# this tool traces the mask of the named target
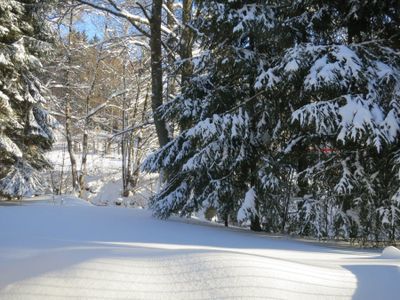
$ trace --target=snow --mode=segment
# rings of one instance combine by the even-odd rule
[[[378,77],[380,78],[384,78],[394,74],[394,72],[392,68],[386,64],[380,61],[376,61],[376,68],[378,72],[377,73]]]
[[[25,47],[23,43],[23,38],[12,44],[16,61],[21,63],[25,61],[28,57],[27,53],[26,52]]]
[[[34,169],[29,164],[19,160],[13,165],[9,168],[8,172],[0,181],[0,189],[4,195],[8,195],[16,197],[27,196],[33,195],[38,191],[42,190],[44,184],[43,179],[38,172]]]
[[[8,99],[9,101],[9,97],[2,92],[0,90],[0,98],[2,101],[3,102],[2,105],[7,106],[9,106]],[[1,64],[2,53],[0,56],[0,62]]]
[[[295,299],[396,299],[400,293],[400,256],[387,257],[387,253],[397,252],[393,248],[385,249],[382,260],[378,252],[327,247],[316,244],[252,233],[241,229],[227,228],[198,221],[187,221],[177,218],[166,221],[152,218],[150,212],[145,210],[90,206],[84,201],[71,197],[65,197],[63,203],[44,198],[23,201],[21,206],[0,206],[0,299],[232,299],[236,298]]]
[[[374,128],[373,123],[373,117],[368,107],[368,103],[365,103],[361,98],[357,97],[355,99],[350,96],[345,96],[347,103],[339,109],[339,114],[341,117],[341,130],[339,134],[337,139],[344,141],[346,135],[349,135],[351,139],[356,140],[359,133],[365,130],[365,128]]]
[[[400,250],[397,248],[393,246],[389,246],[384,249],[382,253],[381,258],[388,259],[396,259],[400,260]]]
[[[9,29],[5,27],[0,25],[0,33],[1,35],[5,35],[8,34],[9,30]],[[1,55],[0,57],[1,59]]]
[[[261,24],[269,28],[273,25],[273,13],[268,7],[257,4],[248,4],[239,9],[234,9],[230,11],[228,18],[231,19],[237,19],[237,23],[233,29],[233,32],[242,32],[253,23]]]
[[[285,72],[295,72],[299,70],[299,65],[296,60],[292,60],[286,64],[285,69],[284,67]]]
[[[8,137],[2,134],[0,134],[0,149],[16,157],[20,158],[22,157],[22,153],[18,146]],[[1,97],[1,93],[0,95]]]
[[[2,52],[0,55],[0,64],[7,65],[11,62],[5,57],[5,56]],[[3,92],[2,95],[4,95]],[[8,100],[8,97],[7,98]]]
[[[246,192],[244,200],[238,212],[237,217],[238,221],[242,222],[243,221],[247,219],[256,213],[255,202],[256,204],[256,194],[254,188],[252,187]]]
[[[274,86],[281,81],[281,78],[275,75],[272,69],[267,69],[269,70],[265,71],[264,70],[260,73],[254,86],[257,89],[262,89],[264,85],[269,88],[273,87]]]
[[[331,48],[329,55],[325,55],[315,61],[306,78],[304,84],[306,89],[311,89],[315,87],[319,88],[327,84],[338,84],[346,88],[349,84],[347,78],[358,79],[362,64],[360,59],[354,51],[346,46],[342,45],[337,45]],[[312,49],[308,49],[305,51],[309,51]]]

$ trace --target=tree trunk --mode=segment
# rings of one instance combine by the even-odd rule
[[[175,85],[176,83],[176,75],[171,72],[172,74],[168,77],[167,90],[168,88],[167,95],[167,102],[171,96],[175,95],[176,89]],[[169,14],[168,13],[167,20],[167,25],[168,27],[172,32],[175,22],[174,18]],[[168,10],[172,13],[174,13],[174,1],[176,0],[168,0],[167,2],[167,6]],[[175,61],[172,53],[169,53],[168,58],[168,63],[169,67],[173,66]],[[173,48],[174,46],[174,38],[172,38],[167,42],[169,48]]]
[[[71,168],[72,182],[72,186],[75,193],[78,189],[78,175],[77,171],[76,160],[73,149],[73,144],[71,128],[71,93],[70,72],[67,67],[66,81],[67,91],[66,95],[65,112],[65,128],[68,152],[70,157]],[[68,32],[68,50],[72,49],[71,48],[71,40],[73,17],[73,10],[71,10],[70,17]],[[71,67],[72,63],[72,57],[70,53],[68,55],[68,67]]]
[[[252,231],[261,231],[262,229],[260,224],[260,220],[258,215],[255,215],[253,218],[252,216],[250,228]]]
[[[250,182],[250,187],[256,190],[257,182],[257,166],[256,147],[259,145],[253,145],[254,151],[251,156],[251,158],[248,163]],[[259,200],[256,192],[255,206],[256,214],[252,215],[250,220],[251,222],[250,229],[253,231],[261,231],[262,229],[260,224],[259,211]],[[251,116],[255,116],[256,112],[252,103],[247,103],[245,107]],[[255,79],[253,75],[251,79],[250,92],[250,97],[254,97],[256,93],[254,87]],[[255,47],[253,35],[249,35],[250,47],[253,52]],[[251,126],[255,133],[256,131],[257,125],[254,117]]]
[[[172,51],[169,51],[167,58],[168,62],[168,67],[170,68],[168,77],[167,78],[167,83],[166,100],[167,102],[171,100],[175,97],[176,91],[176,79],[177,75],[173,67],[175,63],[175,58]],[[167,15],[167,25],[170,30],[173,31],[175,23],[176,23],[175,19],[171,14],[175,14],[174,5],[175,0],[167,0],[167,5],[168,10],[172,13]],[[167,42],[168,47],[171,49],[175,49],[176,38],[171,36]],[[169,137],[174,137],[174,125],[168,122],[167,127],[169,133]]]
[[[289,209],[292,193],[292,183],[294,175],[294,170],[292,169],[289,174],[286,191],[284,207],[282,224],[281,227],[281,231],[284,235],[285,232],[285,228],[288,220],[289,213]]]
[[[122,196],[126,197],[129,193],[128,188],[128,176],[129,170],[127,167],[127,154],[128,150],[127,139],[127,133],[123,133],[121,139],[122,164],[122,183],[123,187]],[[125,131],[126,127],[128,126],[127,121],[127,104],[126,93],[123,94],[122,105],[122,131]],[[123,64],[123,76],[122,80],[123,86],[123,90],[126,90],[126,66],[124,62]]]
[[[193,66],[191,61],[192,57],[193,38],[193,34],[191,29],[188,25],[191,20],[192,16],[192,12],[193,0],[183,0],[182,22],[184,27],[182,34],[182,40],[181,44],[180,53],[181,58],[184,62],[182,68],[182,87],[188,79],[189,79],[193,72]]]
[[[82,153],[81,168],[79,176],[79,197],[83,199],[86,188],[85,180],[87,173],[87,157],[89,149],[89,143],[88,139],[89,139],[88,133],[90,121],[89,110],[90,106],[90,102],[92,93],[95,88],[97,78],[97,74],[100,62],[100,58],[102,51],[102,47],[100,47],[100,51],[101,52],[97,53],[96,62],[94,68],[94,72],[93,76],[88,92],[86,96],[86,104],[85,102],[86,113],[82,143]],[[93,143],[93,151],[95,151],[95,140]]]
[[[65,144],[63,144],[62,161],[60,176],[60,180],[58,192],[57,194],[60,195],[62,194],[63,188],[64,173],[65,159],[65,153],[66,149],[65,148]]]
[[[83,199],[85,188],[85,178],[87,171],[87,163],[88,143],[88,130],[87,125],[85,125],[83,137],[82,142],[82,155],[81,168],[79,176],[79,197]]]
[[[169,142],[169,138],[166,123],[160,116],[157,112],[157,109],[162,105],[163,101],[162,96],[163,88],[162,65],[162,55],[161,32],[161,24],[162,0],[154,0],[152,4],[151,31],[150,43],[151,53],[151,66],[152,88],[152,93],[151,97],[152,103],[152,108],[157,135],[160,147],[163,146]]]
[[[66,119],[65,128],[66,133],[67,147],[70,158],[71,167],[72,183],[73,190],[76,192],[78,189],[78,177],[77,173],[76,160],[73,149],[73,145],[71,129],[71,111],[69,95],[67,95],[66,102],[65,115]]]
[[[139,150],[141,139],[141,133],[139,132],[137,136],[133,139],[132,144],[132,165],[130,169],[131,170],[131,174],[130,183],[132,188],[136,188],[139,179],[140,173],[140,163],[141,157],[139,154]]]

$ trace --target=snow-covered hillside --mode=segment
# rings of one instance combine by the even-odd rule
[[[237,229],[226,228],[206,223],[190,222],[177,218],[165,221],[152,218],[151,213],[145,210],[90,206],[86,202],[81,206],[78,199],[67,198],[45,205],[43,198],[40,205],[0,206],[0,299],[248,299],[253,298],[278,299],[397,299],[400,294],[400,259],[395,249],[388,249],[382,257],[379,252],[336,249],[294,241],[278,237],[268,237]]]

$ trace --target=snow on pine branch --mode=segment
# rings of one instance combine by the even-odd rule
[[[384,143],[392,143],[398,140],[398,135],[400,131],[400,121],[398,112],[400,112],[398,103],[392,103],[392,109],[385,115],[383,107],[364,98],[360,95],[345,95],[341,98],[308,104],[293,112],[292,117],[292,122],[298,121],[301,126],[308,126],[313,125],[317,134],[326,135],[336,134],[336,139],[344,143],[349,140],[356,141],[365,139],[367,145],[373,145],[379,152],[382,148]],[[344,106],[339,104],[345,100]]]
[[[334,133],[338,125],[338,110],[339,106],[336,101],[321,101],[306,105],[292,113],[292,123],[298,121],[301,126],[314,125],[317,133],[330,135],[330,134]]]
[[[338,88],[349,89],[354,85],[363,85],[367,86],[369,82],[382,84],[390,80],[394,80],[396,85],[395,90],[399,91],[399,69],[394,65],[399,53],[394,53],[378,46],[373,49],[367,49],[362,44],[342,45],[327,45],[299,44],[285,51],[282,57],[277,60],[277,63],[267,68],[261,63],[256,85],[257,88],[273,88],[285,78],[291,79],[293,74],[302,70],[306,71],[307,73],[303,80],[303,87],[305,91],[318,90],[327,86],[338,86]],[[369,89],[377,89],[377,86],[369,85]],[[370,59],[364,59],[367,54]]]
[[[222,164],[228,157],[227,153],[223,150],[228,151],[228,143],[236,138],[243,138],[250,135],[247,131],[249,119],[248,114],[240,107],[238,112],[234,114],[219,115],[215,114],[211,117],[199,122],[193,127],[181,133],[181,135],[148,157],[143,165],[143,170],[154,172],[164,167],[177,164],[183,161],[190,155],[190,159],[184,163],[182,169],[185,171],[193,170],[200,167],[206,167],[216,160],[220,160]],[[203,147],[199,147],[200,150],[194,153],[188,153],[192,148],[192,144],[201,142]],[[240,161],[240,146],[239,153],[236,158]]]
[[[8,137],[2,134],[0,134],[0,153],[7,153],[7,154],[17,158],[21,158],[22,157],[22,153],[19,147]]]
[[[165,191],[156,196],[152,201],[152,208],[157,216],[163,218],[168,217],[172,212],[176,212],[182,205],[182,204],[186,203],[189,196],[189,186],[187,182],[183,181],[177,188],[172,191],[168,191],[164,198]]]
[[[237,220],[240,222],[251,219],[253,216],[257,214],[256,207],[256,193],[253,187],[246,192],[244,200],[241,205],[240,209],[238,211],[237,216]]]
[[[353,189],[355,184],[354,183],[355,180],[351,171],[349,168],[348,164],[350,159],[346,159],[341,162],[342,171],[342,175],[339,181],[334,188],[335,193],[343,194],[350,193]]]
[[[339,85],[343,88],[349,88],[352,82],[359,80],[360,76],[362,63],[360,57],[352,50],[348,46],[342,45],[337,45],[325,50],[328,50],[325,55],[324,52],[320,53],[321,57],[314,61],[304,81],[304,86],[306,90],[318,89],[326,86],[327,85]],[[306,49],[304,50],[307,52],[310,50]]]
[[[0,181],[0,188],[1,194],[8,196],[16,196],[20,197],[25,196],[30,196],[34,194],[34,193],[43,189],[43,179],[41,175],[27,163],[19,161],[12,166],[6,176],[3,177]]]
[[[331,84],[338,85],[344,88],[348,88],[352,82],[359,79],[363,64],[361,59],[353,49],[345,45],[331,45],[325,46],[309,44],[300,44],[286,50],[282,58],[280,58],[278,64],[266,69],[261,68],[257,80],[256,87],[260,88],[264,86],[268,88],[272,88],[282,80],[282,76],[286,76],[290,78],[292,74],[305,69],[308,73],[304,79],[303,85],[305,90],[319,89]]]
[[[396,63],[398,59],[398,54],[386,51],[374,44],[368,48],[359,44],[353,44],[348,46],[342,45],[317,46],[305,44],[296,46],[286,51],[279,63],[259,74],[256,87],[270,89],[275,88],[280,84],[286,84],[294,79],[293,75],[301,72],[306,74],[303,79],[301,96],[306,103],[292,114],[292,122],[297,121],[303,126],[314,125],[317,134],[337,134],[336,139],[344,143],[349,140],[356,141],[364,141],[368,145],[373,145],[379,152],[385,144],[395,143],[398,139],[400,131],[400,71]],[[327,95],[336,95],[335,99],[326,99]]]
[[[255,4],[248,4],[239,9],[234,9],[229,11],[228,20],[235,20],[236,25],[233,29],[233,32],[246,32],[245,28],[247,28],[253,24],[258,24],[263,26],[266,28],[271,28],[274,23],[274,12],[265,5]]]

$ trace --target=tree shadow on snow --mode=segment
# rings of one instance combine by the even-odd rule
[[[385,299],[399,299],[400,295],[400,267],[391,265],[348,265],[343,267],[351,272],[357,277],[357,287],[353,295],[353,300],[365,300],[372,299],[370,300]]]

